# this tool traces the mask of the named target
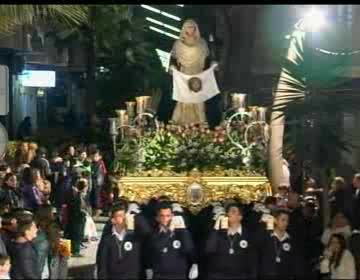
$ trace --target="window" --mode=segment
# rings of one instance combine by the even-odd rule
[[[341,23],[348,25],[346,26],[350,28],[352,27],[353,19],[353,9],[352,5],[338,5],[337,8],[337,20],[340,24]]]

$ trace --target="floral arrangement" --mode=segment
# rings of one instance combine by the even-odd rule
[[[212,130],[204,125],[187,125],[183,126],[175,125],[163,125],[162,123],[157,131],[150,131],[142,133],[134,133],[128,137],[119,149],[114,163],[114,171],[122,174],[136,172],[137,169],[148,170],[164,170],[179,173],[188,172],[195,168],[203,172],[210,171],[220,167],[225,170],[229,169],[236,170],[247,170],[261,174],[264,174],[266,166],[266,149],[264,144],[258,141],[246,146],[244,141],[244,127],[240,122],[231,130],[231,138],[246,148],[241,149],[232,143],[226,132],[225,125],[219,126]]]

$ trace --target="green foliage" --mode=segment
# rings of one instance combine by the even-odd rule
[[[73,28],[59,28],[48,35],[55,39],[55,44],[59,49],[70,45],[76,42],[80,42],[85,51],[94,39],[96,54],[95,62],[98,70],[101,68],[105,70],[96,72],[96,100],[102,105],[97,109],[100,113],[113,111],[126,101],[138,95],[142,95],[146,90],[157,88],[162,88],[167,79],[164,79],[165,72],[157,55],[154,47],[149,41],[147,37],[147,30],[144,19],[133,17],[130,16],[129,5],[89,5],[87,10],[92,12],[88,12],[88,19],[86,24]]]
[[[169,170],[180,173],[189,171],[195,168],[201,171],[208,171],[215,170],[218,166],[224,169],[243,170],[250,170],[263,173],[267,162],[265,149],[259,145],[254,143],[247,149],[242,152],[234,146],[226,135],[224,127],[218,127],[212,131],[207,128],[194,125],[182,127],[169,125],[167,128],[162,128],[156,132],[149,132],[140,138],[135,136],[128,141],[119,150],[115,160],[115,172],[134,172],[142,155],[143,157],[143,166],[145,170],[157,169],[162,170]]]
[[[37,22],[44,23],[58,24],[69,27],[74,26],[78,26],[86,22],[87,18],[87,11],[83,6],[77,5],[0,5],[0,33],[5,34],[14,33],[16,28],[24,24],[32,24]]]

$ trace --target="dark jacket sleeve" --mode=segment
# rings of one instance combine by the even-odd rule
[[[152,229],[149,224],[145,217],[141,214],[139,214],[135,216],[135,230],[136,234],[142,238],[142,239],[145,238],[149,237],[151,235]]]
[[[8,254],[5,243],[3,240],[3,238],[0,234],[0,254],[5,255],[5,256],[8,255]]]
[[[96,260],[97,268],[98,279],[107,279],[108,277],[107,264],[110,260],[108,259],[109,251],[109,241],[111,237],[111,235],[109,236],[105,236],[103,240],[100,242],[98,247]]]
[[[179,238],[181,239],[182,245],[183,243],[182,250],[183,254],[187,255],[188,258],[191,263],[196,263],[196,258],[195,249],[191,234],[190,233],[187,229],[181,229],[176,231],[178,231]]]
[[[207,255],[216,253],[217,249],[217,237],[218,231],[212,229],[205,244],[205,254]]]
[[[306,275],[305,270],[305,261],[303,253],[303,250],[299,250],[296,246],[294,249],[295,250],[294,255],[295,255],[294,268],[295,278],[298,279],[303,279],[305,276]]]
[[[31,252],[32,248],[28,247],[27,247],[22,250],[21,255],[23,255],[19,258],[18,262],[19,261],[18,267],[22,267],[22,274],[24,277],[24,279],[39,279],[41,278],[41,274],[39,270],[37,269],[39,268],[37,264],[36,263],[36,257],[34,260],[34,254]]]

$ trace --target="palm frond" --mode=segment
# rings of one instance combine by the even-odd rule
[[[5,34],[9,34],[13,33],[18,26],[25,24],[32,24],[37,21],[41,21],[46,22],[50,20],[54,22],[68,26],[79,25],[85,23],[87,19],[87,11],[85,7],[80,5],[0,5],[0,33]]]

